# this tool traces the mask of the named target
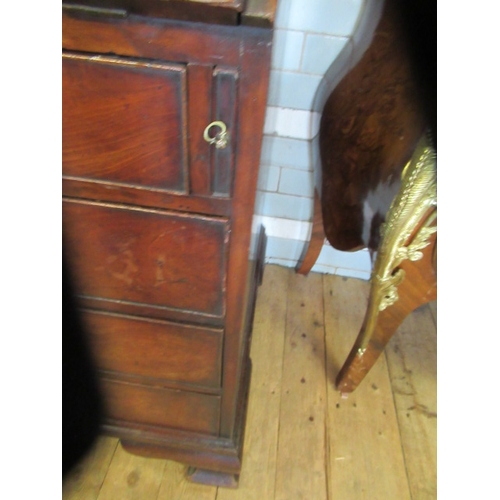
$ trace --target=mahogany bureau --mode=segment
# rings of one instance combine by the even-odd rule
[[[63,4],[63,242],[99,374],[106,410],[103,432],[119,437],[123,447],[134,454],[178,460],[197,469],[191,479],[225,484],[240,472],[247,395],[250,375],[249,345],[257,285],[261,277],[265,240],[265,231],[251,231],[269,75],[272,33],[276,0],[147,0],[82,0]]]

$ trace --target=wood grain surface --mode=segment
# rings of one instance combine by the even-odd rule
[[[327,396],[325,369],[322,277],[318,274],[311,274],[307,279],[300,275],[294,275],[289,282],[282,382],[278,458],[278,469],[276,475],[276,499],[285,500],[292,498],[311,498],[322,500],[327,498],[325,452],[325,407]]]
[[[400,15],[398,2],[387,1],[380,21],[371,44],[359,62],[336,87],[325,104],[320,125],[320,153],[322,161],[322,188],[321,197],[325,234],[332,246],[340,250],[355,250],[366,247],[376,250],[379,240],[379,227],[399,185],[400,174],[409,159],[426,126],[426,118],[406,41],[406,36]],[[373,216],[366,216],[371,211]]]
[[[389,371],[393,385],[394,399],[400,425],[401,436],[412,499],[431,500],[437,498],[437,425],[437,338],[433,312],[437,308],[435,300],[427,306],[420,307],[406,318],[386,350]]]
[[[187,118],[183,103],[186,99],[186,68],[180,64],[153,63],[114,57],[97,57],[65,53],[63,57],[63,102],[62,107],[63,175],[68,176],[162,189],[177,192],[187,192],[187,165],[186,136]]]
[[[220,388],[222,367],[221,357],[222,353],[223,330],[174,323],[93,311],[84,311],[83,317],[89,334],[89,339],[95,359],[101,371],[111,372],[116,376],[126,377],[136,381],[154,381],[168,386],[176,383],[201,388]]]
[[[148,304],[161,308],[180,309],[219,316],[224,315],[228,225],[226,220],[125,206],[66,199],[63,204],[63,220],[65,243],[68,249],[68,257],[78,285],[79,295],[95,298],[141,304]]]
[[[328,442],[329,498],[380,500],[391,498],[403,500],[411,499],[406,473],[405,460],[401,447],[397,416],[394,406],[392,389],[385,358],[381,357],[354,393],[345,398],[336,390],[333,382],[352,345],[363,319],[368,297],[369,289],[366,282],[353,279],[342,280],[337,277],[325,275],[323,279],[325,304],[325,320],[328,372]]]

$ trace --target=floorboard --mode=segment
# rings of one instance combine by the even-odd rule
[[[325,322],[328,356],[328,446],[329,499],[368,500],[385,500],[390,499],[407,500],[411,498],[388,371],[384,356],[380,357],[372,369],[354,392],[344,399],[334,387],[333,381],[352,346],[362,323],[368,298],[369,287],[366,282],[332,276],[324,276]]]
[[[263,283],[258,294],[250,354],[253,364],[245,436],[243,465],[238,489],[234,490],[219,488],[217,500],[258,500],[273,499],[275,488],[282,373],[288,283],[290,275],[288,269],[276,266],[266,266]]]
[[[401,434],[401,439],[406,461],[406,466],[413,499],[424,500],[431,500],[437,497],[437,479],[436,475],[437,461],[436,443],[437,439],[437,384],[436,333],[434,320],[430,307],[422,306],[407,317],[387,346],[386,352]]]
[[[278,451],[278,462],[275,500],[300,500],[305,499],[323,500],[327,498],[325,453],[325,424],[326,392],[323,313],[322,275],[312,273],[306,277],[294,273],[290,278],[288,292],[287,315],[285,338]]]
[[[142,457],[128,453],[119,444],[114,454],[97,500],[157,500],[163,474],[166,464],[166,460],[148,458]]]
[[[62,495],[63,500],[96,500],[98,496],[113,456],[118,445],[118,439],[109,437],[101,436],[97,441],[83,461],[76,466],[65,480],[63,484]]]

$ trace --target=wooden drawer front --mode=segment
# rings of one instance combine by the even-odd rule
[[[84,6],[91,6],[110,16],[114,14],[118,18],[127,14],[138,14],[142,16],[164,17],[171,19],[178,19],[196,22],[236,25],[241,23],[240,16],[251,19],[244,24],[250,23],[260,25],[269,21],[266,17],[267,12],[259,5],[258,9],[247,8],[243,0],[180,0],[174,1],[154,0],[63,0],[63,12],[70,14],[85,13]],[[254,23],[250,22],[255,19]]]
[[[186,71],[183,65],[159,63],[154,64],[115,57],[101,56],[92,57],[65,53],[63,60],[63,174],[67,176],[109,181],[131,185],[138,185],[186,193],[186,113],[184,104],[186,97]]]
[[[229,198],[232,190],[237,132],[237,115],[236,111],[238,72],[234,69],[209,65],[153,62],[103,55],[85,56],[72,53],[63,53],[63,174],[67,180],[97,183],[97,186],[112,185],[126,192],[138,188],[149,188],[155,191],[206,197]],[[220,150],[203,139],[205,128],[214,121],[222,121],[226,125],[229,139],[225,147]],[[211,138],[221,130],[217,125],[208,130]],[[142,190],[143,197],[149,196],[149,191]]]
[[[110,314],[86,311],[84,317],[90,337],[93,352],[100,369],[127,375],[132,375],[219,389],[221,380],[221,366],[222,330],[197,327]]]
[[[101,384],[104,397],[107,417],[114,420],[118,420],[147,425],[163,426],[187,431],[191,431],[214,435],[218,433],[220,405],[220,397],[191,392],[139,385],[102,379]]]
[[[66,199],[63,203],[63,230],[68,259],[73,271],[79,295],[134,305],[153,305],[158,311],[181,310],[209,316],[222,317],[225,309],[224,302],[226,258],[228,238],[228,222],[222,219],[150,210]]]

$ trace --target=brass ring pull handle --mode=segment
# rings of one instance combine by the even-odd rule
[[[223,149],[227,147],[229,140],[229,133],[226,126],[224,122],[220,121],[214,121],[208,125],[205,129],[203,134],[204,140],[211,144],[215,144],[216,149]],[[216,135],[212,137],[209,136],[209,132],[212,127],[219,127],[220,131],[216,133]]]

